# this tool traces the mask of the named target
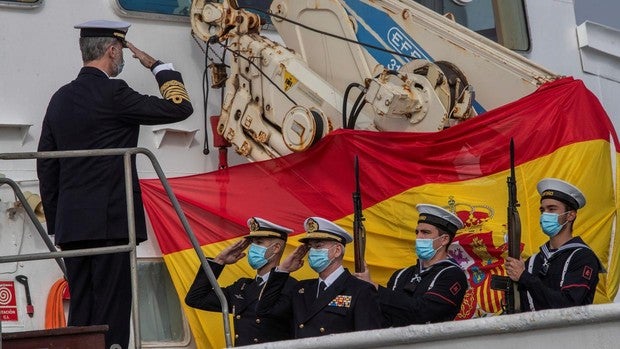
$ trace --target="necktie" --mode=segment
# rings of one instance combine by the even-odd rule
[[[319,284],[317,296],[317,298],[320,298],[325,292],[325,290],[327,287],[326,283],[323,281],[322,280]]]

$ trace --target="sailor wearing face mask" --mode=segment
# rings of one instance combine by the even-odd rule
[[[251,233],[222,251],[213,260],[209,260],[209,264],[215,276],[219,277],[225,265],[234,264],[246,256],[245,250],[249,247],[247,254],[247,260],[250,266],[257,271],[256,277],[252,278],[243,277],[223,289],[230,310],[234,318],[235,336],[235,346],[239,346],[280,340],[291,339],[292,335],[290,325],[292,311],[289,303],[281,302],[270,309],[269,314],[257,315],[256,307],[259,296],[267,281],[270,277],[272,268],[279,264],[283,253],[288,235],[292,230],[275,224],[259,217],[251,217],[247,223]],[[199,268],[197,275],[185,299],[186,304],[192,307],[209,311],[221,311],[221,305],[202,268]],[[290,277],[283,285],[282,293],[288,296],[297,280]]]
[[[415,252],[418,258],[418,263],[410,267],[396,271],[390,278],[386,287],[380,286],[372,281],[367,267],[365,272],[356,274],[360,278],[374,284],[378,289],[380,304],[384,317],[384,327],[396,327],[417,324],[440,322],[453,320],[458,313],[468,285],[465,273],[455,261],[448,257],[448,247],[452,241],[458,229],[463,227],[462,221],[454,214],[438,206],[426,204],[420,204],[416,206],[419,213],[418,224],[416,228]]]
[[[381,315],[376,292],[372,285],[356,278],[342,265],[346,245],[352,241],[352,237],[342,228],[328,220],[318,217],[310,217],[303,223],[308,234],[299,241],[304,243],[285,259],[272,274],[259,301],[258,312],[266,312],[275,305],[287,301],[282,291],[284,285],[289,278],[289,273],[298,270],[303,264],[303,259],[307,252],[309,265],[318,275],[317,279],[302,280],[295,285],[291,297],[295,338],[320,336],[337,333],[375,329],[381,327]]]
[[[549,241],[540,247],[540,252],[533,255],[525,262],[512,258],[507,258],[505,265],[508,276],[514,281],[518,282],[522,307],[526,311],[568,307],[589,304],[593,302],[597,284],[599,279],[598,274],[602,269],[599,261],[595,254],[580,237],[573,237],[573,225],[577,215],[577,210],[585,205],[586,199],[580,190],[571,184],[555,178],[545,178],[538,183],[537,189],[541,197],[540,204],[540,225],[543,233],[550,237]]]

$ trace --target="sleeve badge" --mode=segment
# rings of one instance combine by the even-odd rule
[[[450,293],[451,291],[452,295],[456,295],[461,289],[461,285],[457,282],[455,282],[450,288]]]

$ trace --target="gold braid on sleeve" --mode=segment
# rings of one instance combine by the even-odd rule
[[[182,82],[175,80],[171,80],[166,82],[160,87],[160,91],[164,99],[170,100],[176,104],[180,104],[184,100],[189,101],[189,97],[184,85]]]

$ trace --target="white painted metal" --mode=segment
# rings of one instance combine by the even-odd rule
[[[580,348],[614,349],[620,342],[620,303],[601,305],[594,305],[562,309],[547,310],[534,312],[425,325],[415,325],[404,327],[350,333],[289,341],[284,341],[246,347],[249,348],[279,349],[344,348],[352,349],[373,348],[414,348],[437,349],[472,348],[497,348],[508,349],[541,348],[557,349]]]
[[[592,22],[586,21],[577,27],[577,36],[580,49],[583,71],[592,74],[618,82],[620,82],[620,30],[615,29]]]
[[[359,0],[365,5],[381,10],[395,23],[391,30],[376,39],[396,51],[416,57],[437,61],[443,60],[453,62],[462,71],[476,91],[476,98],[487,111],[522,97],[532,92],[544,81],[556,75],[554,71],[537,64],[475,33],[464,30],[461,26],[413,1],[407,0]],[[363,81],[370,72],[376,74],[377,61],[365,50],[359,58],[359,46],[352,43],[344,43],[339,39],[327,38],[285,22],[275,21],[275,25],[287,46],[301,53],[308,62],[310,67],[342,91],[350,81]],[[271,9],[282,8],[281,12],[291,19],[329,32],[333,31],[350,39],[356,40],[354,31],[343,23],[349,23],[372,30],[372,24],[369,19],[351,18],[341,9],[346,8],[350,14],[356,12],[343,1],[310,0],[306,1],[276,0]],[[406,58],[398,58],[388,68],[397,70],[406,63]],[[413,37],[416,43],[407,41],[406,34]],[[496,92],[499,84],[503,87],[501,93]],[[332,26],[326,18],[336,21]],[[324,49],[316,51],[316,46]],[[354,70],[354,66],[364,66]]]
[[[204,58],[203,53],[190,36],[189,23],[156,21],[121,17],[112,8],[113,0],[85,1],[47,1],[38,9],[0,9],[0,123],[0,149],[4,152],[36,151],[42,119],[50,97],[59,87],[75,77],[81,66],[74,24],[95,18],[127,20],[133,23],[127,39],[156,58],[173,63],[182,73],[196,111],[192,117],[176,125],[163,143],[153,127],[143,127],[139,144],[153,151],[169,177],[212,171],[218,167],[217,151],[203,156],[201,145],[205,136],[202,116],[201,85]],[[320,344],[351,348],[369,346],[443,348],[449,346],[519,348],[529,347],[570,348],[578,347],[601,348],[615,348],[620,341],[618,304],[611,304],[473,320],[339,335],[316,339],[269,344],[274,348],[284,347],[309,348]],[[620,84],[617,77],[617,43],[620,39],[619,32],[587,24],[578,33],[572,0],[525,0],[532,48],[523,55],[548,71],[581,79],[601,101],[617,129],[620,125]],[[0,267],[0,279],[22,274],[37,282],[31,286],[35,315],[32,319],[22,314],[17,324],[2,323],[2,331],[19,331],[43,328],[42,314],[49,286],[61,276],[54,262],[11,263]],[[46,247],[19,212],[15,222],[6,214],[16,200],[6,188],[0,188],[0,252],[13,253],[17,248],[26,253],[45,251]],[[0,165],[0,172],[20,183],[24,191],[38,192],[34,161],[2,161]],[[126,65],[121,77],[137,90],[150,94],[159,95],[152,75],[126,53]],[[141,257],[162,256],[152,235],[148,243],[139,245],[138,252]],[[209,101],[210,114],[219,113],[219,91],[212,91]],[[155,176],[140,158],[138,163],[142,178]],[[19,309],[25,309],[25,296],[16,283]],[[246,162],[231,152],[229,162],[233,165]],[[503,99],[502,83],[496,80],[497,95]],[[197,130],[189,144],[185,130]],[[275,33],[262,33],[274,40],[281,40]],[[450,60],[449,54],[438,58]],[[371,74],[361,68],[362,74]]]

